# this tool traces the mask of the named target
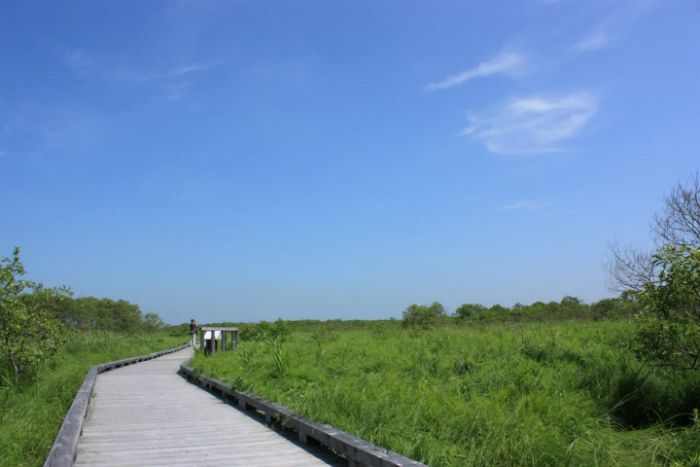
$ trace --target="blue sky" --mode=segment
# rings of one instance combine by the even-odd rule
[[[399,315],[408,304],[440,301],[450,310],[465,302],[508,305],[575,295],[589,302],[608,296],[604,264],[612,241],[650,247],[649,224],[665,193],[700,167],[700,4],[692,1],[333,2],[303,1],[175,2],[1,2],[0,9],[0,181],[2,205],[0,256],[9,256],[14,245],[20,246],[29,277],[49,285],[69,285],[76,294],[128,299],[169,322],[317,318],[383,318]]]

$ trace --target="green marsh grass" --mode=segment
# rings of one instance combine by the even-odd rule
[[[171,337],[163,333],[127,336],[113,333],[94,332],[69,334],[65,343],[57,354],[52,357],[40,371],[35,382],[21,387],[0,385],[0,466],[41,466],[42,465],[74,397],[90,367],[97,364],[175,347],[185,343],[183,337]]]
[[[373,329],[335,330],[319,329],[292,333],[285,342],[241,342],[239,352],[219,353],[212,357],[196,356],[193,365],[202,372],[282,404],[311,419],[333,425],[383,447],[436,466],[517,465],[626,466],[635,465],[696,465],[700,455],[700,423],[691,413],[700,391],[700,378],[689,374],[675,375],[643,366],[626,350],[625,343],[632,334],[631,325],[625,322],[571,322],[474,325],[467,327],[448,326],[429,330],[409,330],[386,322]]]

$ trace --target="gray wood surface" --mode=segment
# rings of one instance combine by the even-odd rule
[[[299,446],[205,391],[176,375],[180,365],[190,358],[192,350],[188,348],[156,359],[107,372],[99,375],[94,385],[93,396],[77,447],[76,466],[97,465],[101,466],[214,465],[243,466],[312,466],[328,464]]]
[[[207,389],[221,398],[232,403],[236,401],[241,410],[253,411],[263,416],[264,420],[268,423],[284,427],[295,432],[300,443],[306,444],[311,440],[345,457],[348,464],[353,467],[358,466],[381,467],[427,467],[425,464],[379,447],[330,425],[318,423],[296,414],[290,409],[277,403],[269,401],[257,395],[236,390],[229,385],[215,378],[201,374],[186,364],[181,364],[180,373],[190,381],[197,385]]]
[[[104,363],[90,368],[81,386],[72,403],[52,446],[43,467],[72,467],[78,441],[88,409],[94,385],[98,374],[128,365],[146,361],[167,354],[175,352],[187,346],[183,345],[177,348],[160,351],[149,354]]]

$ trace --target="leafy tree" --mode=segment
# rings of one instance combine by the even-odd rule
[[[129,302],[125,300],[120,300],[116,301],[108,299],[100,299],[99,315],[103,329],[129,333],[136,333],[142,330],[142,316],[138,305]]]
[[[576,297],[572,296],[565,296],[560,301],[558,313],[563,317],[581,317],[586,315],[589,308],[584,304],[582,300]]]
[[[414,326],[429,327],[439,323],[446,315],[443,305],[438,302],[434,302],[430,305],[421,305],[413,304],[406,308],[402,315],[402,324],[405,326]]]
[[[493,304],[484,314],[480,315],[492,319],[506,319],[511,316],[510,309],[499,304]]]
[[[147,332],[152,333],[162,329],[165,327],[165,323],[163,321],[157,313],[146,313],[143,318],[143,329]]]
[[[17,384],[23,377],[35,375],[42,362],[56,351],[60,342],[61,325],[53,316],[49,310],[51,305],[55,305],[61,298],[65,298],[68,294],[67,289],[48,289],[37,283],[22,279],[25,272],[19,256],[19,248],[14,248],[12,258],[1,258],[0,263],[0,372],[11,375],[12,380]]]
[[[486,310],[484,306],[480,304],[464,304],[455,309],[454,316],[460,319],[465,319],[478,317],[482,312]]]
[[[597,320],[602,319],[618,317],[622,317],[631,318],[640,311],[640,306],[638,301],[633,295],[623,294],[623,296],[619,298],[608,298],[599,300],[591,305],[590,310],[592,317]]]
[[[685,184],[679,183],[673,189],[664,199],[663,210],[654,217],[651,227],[653,239],[658,249],[665,246],[679,246],[688,245],[694,247],[700,247],[700,172],[696,172]],[[645,289],[647,283],[653,281],[657,278],[656,266],[657,262],[653,254],[636,248],[616,245],[611,248],[611,258],[608,265],[609,273],[609,287],[613,290],[620,292],[640,292]]]
[[[656,280],[648,282],[638,296],[644,310],[641,316],[641,325],[637,333],[635,348],[639,356],[659,365],[680,369],[700,370],[700,248],[687,245],[669,245],[658,250],[653,257],[654,267],[658,271]]]
[[[571,307],[569,308],[577,307],[582,304],[582,302],[579,298],[572,296],[564,296],[559,304],[563,307]]]
[[[105,298],[85,297],[65,300],[60,306],[51,306],[55,315],[63,324],[69,328],[88,331],[93,330],[133,333],[144,331],[150,332],[161,328],[164,324],[158,315],[154,313],[149,316],[142,316],[141,311],[137,305],[124,300],[114,300]]]

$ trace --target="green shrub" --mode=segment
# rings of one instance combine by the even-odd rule
[[[0,258],[0,382],[18,384],[34,379],[43,362],[59,349],[62,328],[60,323],[50,314],[48,304],[66,299],[69,293],[64,289],[47,289],[38,283],[23,279],[25,271],[19,257],[19,248],[15,248],[12,258]]]
[[[641,324],[637,333],[635,350],[640,357],[658,365],[679,369],[694,371],[700,371],[700,249],[682,245],[662,248],[654,256],[654,261],[658,271],[657,279],[646,284],[642,292],[637,295],[645,310],[640,317]]]
[[[411,327],[415,326],[420,327],[431,327],[441,322],[446,316],[444,308],[439,302],[434,302],[430,305],[421,305],[413,304],[407,307],[402,314],[402,326]]]

